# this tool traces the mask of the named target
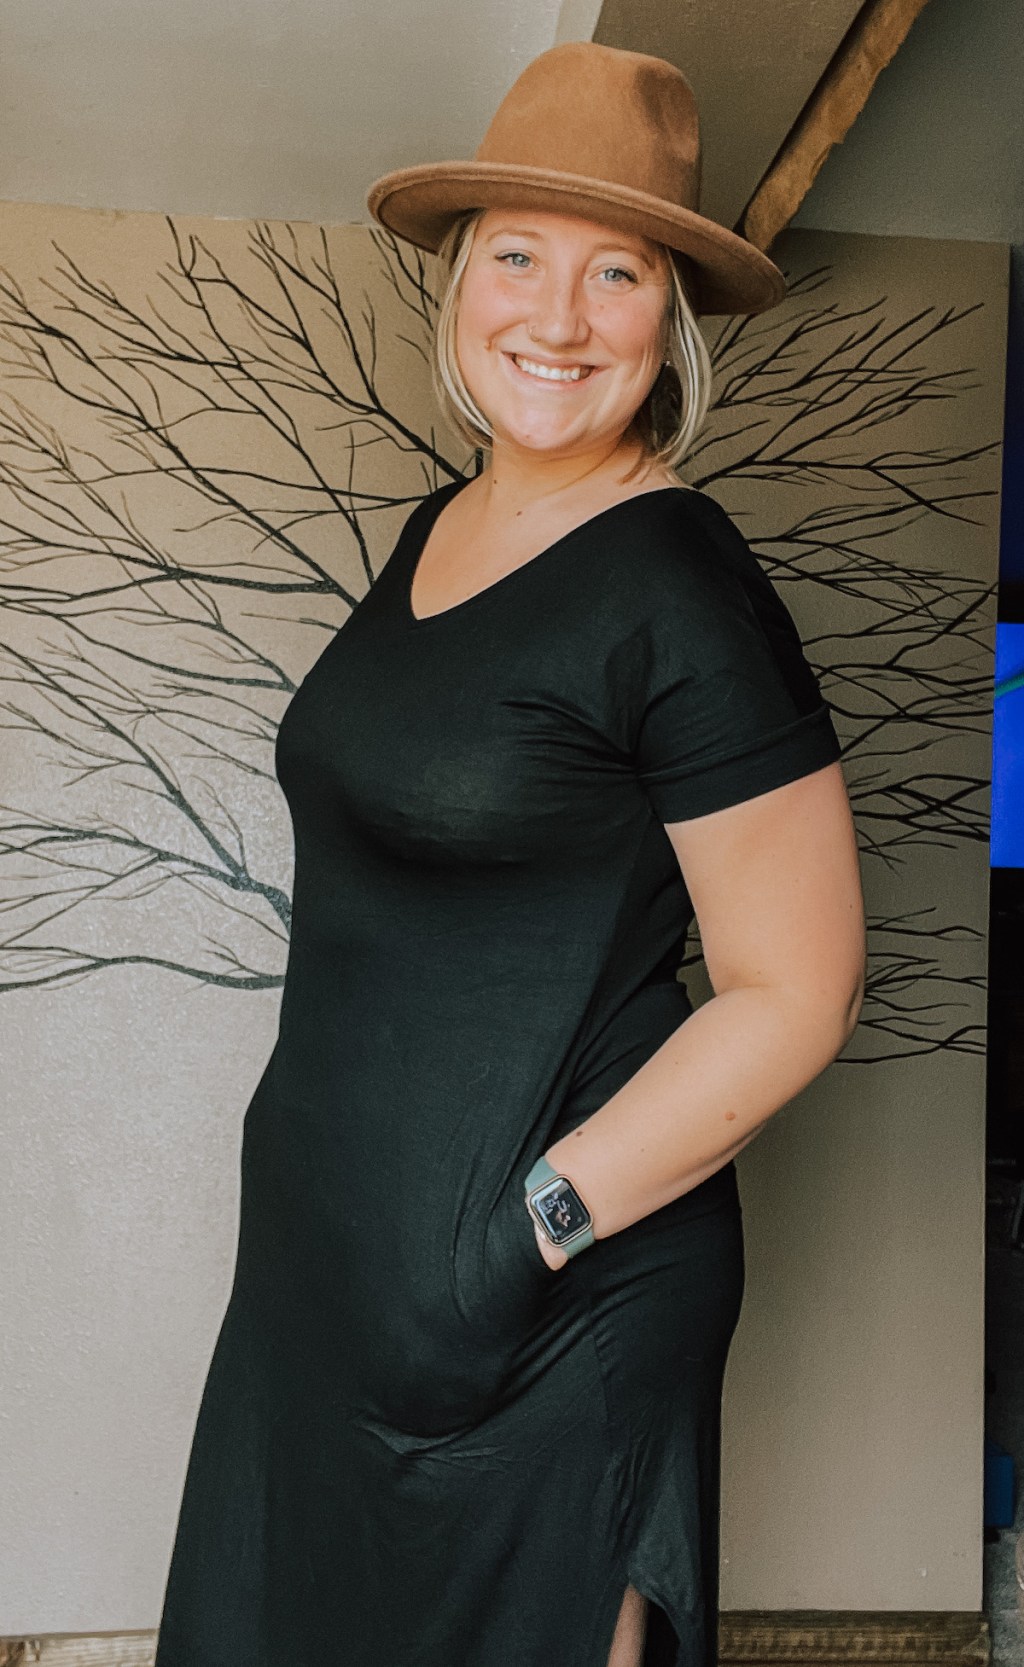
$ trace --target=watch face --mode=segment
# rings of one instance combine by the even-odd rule
[[[532,1205],[539,1215],[550,1239],[557,1245],[574,1236],[584,1228],[591,1224],[590,1214],[579,1195],[567,1180],[560,1178],[550,1182],[532,1196]]]

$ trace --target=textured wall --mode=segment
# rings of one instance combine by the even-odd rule
[[[275,725],[295,683],[381,566],[412,500],[469,463],[464,448],[436,427],[425,358],[432,274],[374,229],[202,221],[9,205],[0,210],[0,601],[4,610],[0,672],[0,1035],[8,1275],[0,1289],[6,1483],[0,1508],[0,1633],[109,1630],[155,1625],[197,1400],[231,1278],[241,1117],[273,1043],[287,932],[291,836],[271,767]],[[758,321],[708,321],[718,369],[715,411],[687,474],[731,509],[794,612],[837,718],[862,847],[871,936],[870,985],[859,1033],[839,1060],[739,1158],[748,1242],[748,1290],[726,1382],[723,1607],[968,1608],[980,1607],[981,1295],[988,761],[1007,252],[999,247],[791,232],[777,252],[794,285],[785,306]]]
[[[738,1158],[748,1231],[750,1285],[727,1380],[723,1573],[727,1607],[980,1610],[982,1553],[984,1157],[990,759],[1008,254],[1006,246],[790,230],[772,250],[791,280],[783,308],[719,337],[717,434],[705,457],[715,492],[735,512],[798,619],[844,743],[844,769],[857,823],[869,929],[869,985],[858,1031],[845,1053]]]

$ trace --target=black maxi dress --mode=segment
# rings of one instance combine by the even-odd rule
[[[605,1667],[626,1583],[650,1599],[645,1667],[708,1667],[716,1661],[721,1381],[744,1287],[740,1206],[733,1163],[681,1197],[553,1270],[542,1260],[523,1201],[523,1179],[538,1155],[615,1093],[692,1010],[677,971],[693,909],[664,824],[710,813],[814,771],[840,756],[832,719],[789,614],[731,517],[704,492],[668,485],[606,508],[487,589],[439,614],[416,620],[410,605],[411,576],[433,521],[464,482],[434,490],[410,512],[385,568],[294,692],[278,731],[275,763],[295,832],[294,913],[277,1040],[243,1120],[238,1261],[197,1417],[163,1604],[156,1667]]]

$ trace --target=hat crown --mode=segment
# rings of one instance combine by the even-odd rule
[[[589,42],[565,42],[548,49],[528,64],[499,104],[473,160],[557,170],[638,190],[694,211],[699,208],[701,161],[698,109],[692,87],[680,69],[661,58]]]

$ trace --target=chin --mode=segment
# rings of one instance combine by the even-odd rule
[[[527,449],[548,450],[572,442],[599,442],[609,431],[606,423],[592,426],[588,412],[581,410],[563,414],[553,412],[546,416],[532,409],[526,414],[509,407],[507,400],[497,399],[485,403],[477,398],[477,402],[486,416],[494,434],[504,443],[513,443]]]

